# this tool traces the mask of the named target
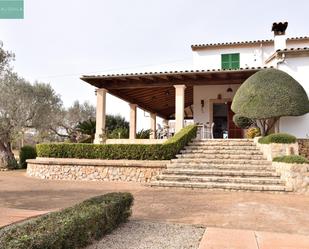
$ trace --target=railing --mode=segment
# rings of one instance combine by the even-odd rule
[[[213,125],[208,126],[210,125],[198,124],[197,125],[197,139],[213,139],[213,131],[214,123],[211,124]]]

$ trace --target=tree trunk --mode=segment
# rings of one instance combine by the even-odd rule
[[[7,143],[0,141],[0,169],[9,169],[16,168],[17,164],[17,163],[15,159],[14,155],[11,149],[11,145],[9,142]]]

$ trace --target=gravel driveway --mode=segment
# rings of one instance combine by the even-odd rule
[[[160,223],[149,222],[145,221],[135,221],[133,220],[121,225],[121,226],[110,234],[106,236],[101,240],[87,247],[86,249],[190,249],[197,249],[200,241],[205,230],[205,228],[196,226]]]

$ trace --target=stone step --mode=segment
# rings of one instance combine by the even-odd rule
[[[193,159],[197,158],[208,159],[240,159],[259,160],[267,160],[261,155],[248,155],[222,154],[213,154],[195,153],[188,153],[184,154],[179,154],[175,156],[178,158],[184,158]]]
[[[230,141],[234,142],[232,141],[240,142],[238,141],[243,142],[253,142],[253,139],[245,138],[241,138],[225,139],[219,138],[215,139],[217,138],[211,139],[198,139],[196,138],[191,141],[202,142],[222,142]]]
[[[262,159],[257,160],[251,159],[218,159],[196,158],[178,158],[176,159],[171,159],[171,162],[174,163],[185,163],[189,165],[191,164],[189,163],[195,163],[210,164],[208,163],[217,164],[232,164],[251,165],[271,165],[271,162],[266,160],[260,160]]]
[[[179,175],[175,175],[169,174],[171,175],[163,175],[157,176],[157,180],[162,181],[168,181],[189,182],[208,182],[229,183],[244,183],[251,184],[272,185],[284,185],[285,183],[286,182],[277,177],[257,177],[259,178],[245,177],[247,178],[240,177],[208,176],[197,176]]]
[[[254,142],[250,141],[224,141],[226,140],[220,141],[211,141],[207,140],[209,141],[193,141],[188,144],[191,145],[209,145],[209,146],[213,145],[217,145],[222,146],[222,145],[231,146],[255,146]]]
[[[191,145],[189,146],[185,146],[185,150],[189,149],[190,150],[222,150],[220,151],[229,150],[244,150],[248,151],[251,150],[256,151],[260,151],[256,146],[252,145],[248,146],[249,145],[243,146],[232,146],[224,145],[226,146],[220,145]]]
[[[259,150],[242,150],[244,149],[232,150],[233,149],[225,150],[207,149],[206,150],[198,148],[196,149],[190,149],[190,147],[187,147],[189,148],[180,151],[180,153],[185,154],[191,153],[196,154],[202,153],[205,154],[227,154],[246,155],[263,155],[263,153]]]
[[[193,163],[189,165],[185,163],[173,163],[168,166],[168,169],[190,169],[194,170],[199,169],[203,170],[208,169],[215,169],[222,170],[220,169],[229,170],[254,170],[275,171],[275,167],[274,169],[271,165],[249,165],[229,164],[203,164],[197,163],[195,164]]]
[[[203,182],[198,183],[192,182],[186,182],[164,181],[154,181],[149,184],[150,186],[165,187],[189,188],[213,189],[233,190],[254,191],[281,191],[279,192],[289,191],[291,191],[284,186],[278,185],[267,185],[245,184],[240,184],[235,183],[233,184],[229,183],[225,183]]]
[[[280,177],[280,174],[274,171],[253,170],[238,170],[218,169],[205,169],[201,170],[195,169],[170,169],[170,168],[163,171],[162,174],[167,175],[167,174],[178,175],[187,175],[192,176],[190,175],[209,176],[228,176],[232,177],[236,176],[245,177]]]

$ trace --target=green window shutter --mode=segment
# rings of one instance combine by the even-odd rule
[[[224,69],[239,69],[240,67],[240,54],[238,53],[235,53],[231,54],[221,54],[221,68]]]

